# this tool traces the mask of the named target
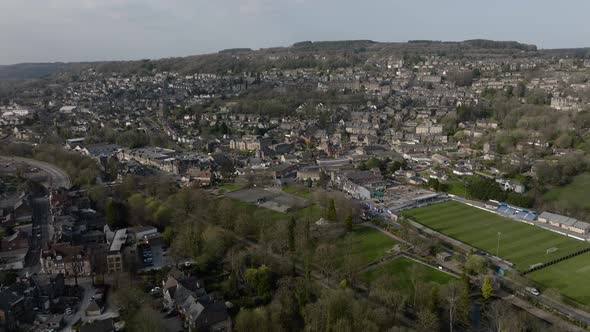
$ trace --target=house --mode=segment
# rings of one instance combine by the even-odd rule
[[[65,147],[70,150],[74,149],[78,146],[84,143],[85,139],[84,137],[78,137],[80,138],[76,138],[66,139]]]
[[[87,307],[86,306],[85,312],[86,316],[100,316],[104,310],[104,306],[100,300],[91,300]]]
[[[210,185],[214,179],[214,173],[210,170],[207,169],[203,170],[196,168],[192,168],[187,171],[187,175],[189,176],[189,183],[191,184],[195,184],[202,187],[205,187]]]
[[[230,150],[248,151],[252,151],[259,150],[270,145],[270,140],[256,136],[249,135],[245,135],[240,139],[234,139],[230,140],[229,145]]]
[[[434,154],[431,156],[431,160],[436,163],[442,165],[447,165],[450,163],[450,159],[449,158],[439,154]]]
[[[114,322],[112,318],[107,318],[109,319],[100,320],[96,320],[81,326],[80,328],[80,332],[113,332],[115,331],[115,327]]]
[[[444,251],[437,254],[436,255],[437,260],[441,262],[446,262],[451,260],[452,256],[452,255],[447,252]]]
[[[61,328],[64,321],[64,315],[62,314],[40,314],[38,315],[37,315],[35,323],[50,330],[58,330]]]
[[[193,294],[198,297],[203,296],[206,294],[205,288],[202,280],[191,276],[187,276],[176,270],[172,270],[169,274],[166,280],[162,282],[162,289],[164,302],[165,306],[170,308],[176,306],[177,302],[185,299],[188,295]]]
[[[76,111],[77,111],[78,107],[79,106],[63,105],[59,110],[60,113],[66,114],[70,114]]]
[[[28,223],[32,221],[32,217],[33,213],[32,209],[29,204],[27,200],[23,198],[14,206],[14,220],[17,222]]]
[[[500,188],[504,191],[510,191],[518,193],[524,193],[525,191],[525,186],[523,185],[519,182],[512,180],[500,179],[496,179],[496,181],[500,186]]]
[[[301,168],[297,170],[297,179],[300,180],[304,181],[308,179],[311,179],[312,181],[316,181],[320,180],[321,174],[321,168],[317,166],[307,166]]]
[[[225,303],[208,294],[203,287],[202,281],[194,277],[185,275],[176,270],[172,270],[169,274],[166,280],[162,282],[162,286],[164,306],[170,308],[176,308],[184,320],[190,331],[231,331],[231,319],[227,312],[227,308]]]
[[[461,167],[461,166],[453,169],[453,174],[460,176],[470,176],[474,174],[472,170],[466,167]]]
[[[127,230],[129,235],[131,239],[137,242],[140,241],[146,236],[158,233],[158,231],[156,227],[150,226],[135,226],[137,227],[128,228]]]
[[[8,288],[0,292],[0,326],[4,327],[4,329],[8,331],[12,330],[16,330],[16,328],[19,324],[20,320],[25,316],[26,312],[25,301],[25,297],[15,292],[9,288]]]
[[[225,303],[218,301],[211,296],[207,295],[196,300],[190,296],[181,308],[186,321],[189,326],[189,331],[217,331],[231,331],[231,319],[228,313]]]
[[[297,170],[297,165],[291,164],[280,164],[282,165],[277,165],[270,168],[270,171],[274,179],[282,179],[296,174]]]
[[[89,255],[86,254],[83,246],[79,245],[74,246],[68,243],[55,243],[47,250],[43,250],[41,254],[41,267],[43,273],[52,274],[63,273],[66,277],[71,276],[89,276],[92,271]]]
[[[23,249],[29,249],[29,239],[27,233],[23,232],[17,229],[12,235],[4,237],[1,241],[0,246],[0,251],[4,252],[5,251],[9,251]]]
[[[39,298],[39,290],[31,279],[25,278],[21,278],[11,285],[7,287],[3,287],[0,293],[0,331],[19,331],[23,325],[31,325],[34,321],[37,313],[33,310],[36,307],[41,307],[41,302]]]
[[[20,270],[24,268],[26,255],[29,253],[29,241],[27,233],[18,230],[13,234],[3,238],[0,245],[0,270]]]

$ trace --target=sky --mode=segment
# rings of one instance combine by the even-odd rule
[[[227,48],[246,47],[255,49],[278,46],[287,46],[299,41],[367,39],[385,42],[405,41],[415,39],[446,40],[456,41],[479,38],[499,40],[512,40],[534,44],[541,48],[590,47],[590,0],[562,0],[558,2],[547,0],[266,0],[0,0],[0,64],[32,62],[122,60],[182,56],[215,52]]]

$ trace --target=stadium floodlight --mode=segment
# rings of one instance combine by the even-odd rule
[[[498,232],[497,234],[498,238],[497,243],[497,252],[496,256],[499,257],[501,256],[499,256],[499,252],[500,242],[501,232]]]

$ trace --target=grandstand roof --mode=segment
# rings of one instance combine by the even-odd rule
[[[575,223],[579,221],[576,219],[561,215],[548,212],[542,212],[540,216],[538,217],[548,220],[548,221],[557,222],[563,225],[573,226]]]

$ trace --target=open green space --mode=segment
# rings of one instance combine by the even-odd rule
[[[544,199],[549,202],[554,202],[556,205],[571,209],[580,209],[590,211],[590,201],[588,198],[588,189],[590,186],[590,173],[584,173],[573,178],[573,180],[568,185],[552,188],[544,195]]]
[[[412,270],[415,269],[419,280],[423,282],[430,282],[442,285],[456,278],[453,276],[415,261],[406,257],[402,256],[389,262],[366,271],[361,275],[361,279],[369,284],[385,275],[391,276],[395,282],[395,287],[404,290],[412,290],[411,278]]]
[[[460,196],[466,196],[467,191],[464,184],[459,180],[457,179],[452,178],[445,182],[449,185],[448,193],[453,195]]]
[[[362,268],[388,255],[388,250],[392,249],[398,242],[379,231],[365,226],[353,226],[353,231],[337,240],[336,245],[340,254],[336,257],[338,267],[342,266],[346,258],[349,257],[357,267]]]
[[[587,243],[563,236],[557,233],[524,223],[515,221],[495,214],[454,201],[448,201],[428,206],[404,211],[403,215],[425,226],[462,242],[490,253],[496,254],[498,246],[498,237],[500,237],[499,253],[500,257],[513,263],[518,270],[522,271],[537,263],[544,263],[556,258],[562,257],[589,246]],[[558,248],[554,252],[546,253],[549,248]]]
[[[532,280],[538,283],[545,288],[554,288],[559,290],[561,294],[575,301],[585,305],[590,305],[590,283],[587,281],[590,280],[590,253],[585,253],[574,257],[526,275]]]
[[[240,213],[246,213],[261,221],[272,221],[287,220],[293,217],[297,218],[299,220],[305,220],[309,219],[312,223],[318,220],[323,216],[323,209],[317,205],[311,205],[305,208],[295,211],[285,213],[279,212],[249,203],[240,201],[232,198],[231,200],[235,208],[239,209]]]
[[[298,184],[291,184],[287,186],[284,186],[282,190],[287,193],[307,199],[311,197],[312,190],[306,186]]]
[[[219,188],[225,190],[223,191],[229,192],[239,190],[245,188],[247,185],[247,183],[223,183],[218,186]]]

